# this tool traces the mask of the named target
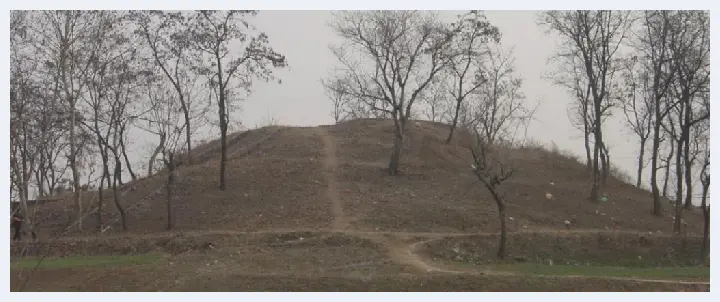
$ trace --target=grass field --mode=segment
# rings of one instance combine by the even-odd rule
[[[693,280],[704,280],[709,281],[710,275],[710,267],[691,266],[675,267],[658,267],[654,268],[640,267],[590,266],[558,265],[551,265],[528,263],[521,264],[500,264],[487,266],[488,270],[497,271],[512,272],[530,275],[576,276],[597,277],[618,277],[668,280],[670,279]]]
[[[213,273],[198,273],[196,265],[168,267],[168,263],[155,254],[124,256],[96,256],[49,258],[44,260],[26,288],[22,285],[25,279],[30,277],[31,271],[39,259],[24,259],[13,263],[11,288],[16,291],[22,287],[27,291],[319,291],[441,291],[451,288],[455,291],[707,291],[709,286],[676,283],[671,281],[708,281],[710,268],[698,267],[667,267],[651,268],[591,267],[563,265],[518,264],[500,264],[484,266],[472,266],[478,271],[492,271],[496,273],[513,273],[496,275],[408,274],[380,274],[372,276],[362,273],[357,276],[343,272],[331,272],[320,274],[284,274],[241,272],[228,273],[211,267]],[[651,280],[666,280],[671,282],[642,282],[638,279]],[[565,279],[571,276],[580,278]]]
[[[154,263],[160,260],[162,256],[155,254],[141,254],[139,255],[109,256],[75,256],[48,258],[42,259],[38,268],[47,269],[67,268],[86,267],[111,266],[141,265]],[[41,259],[33,256],[32,258],[26,258],[15,261],[11,260],[11,268],[16,269],[23,269],[34,268]]]
[[[658,267],[654,268],[642,267],[589,266],[575,265],[552,265],[529,263],[520,263],[518,264],[497,264],[475,267],[481,269],[486,269],[491,271],[519,273],[525,275],[556,276],[612,277],[641,278],[668,280],[676,279],[685,280],[710,280],[710,268],[697,266],[669,267]],[[43,269],[82,268],[113,266],[122,266],[145,265],[156,263],[161,260],[161,256],[157,254],[141,254],[139,255],[109,256],[77,256],[46,258],[42,260],[38,268]],[[22,259],[17,261],[11,261],[12,269],[30,269],[35,267],[40,259],[35,257]]]

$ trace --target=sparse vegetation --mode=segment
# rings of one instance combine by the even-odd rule
[[[526,263],[528,264],[516,264],[494,265],[488,267],[488,269],[502,271],[515,272],[527,275],[535,276],[539,275],[546,276],[578,276],[617,277],[636,278],[659,279],[666,280],[670,279],[691,280],[709,280],[710,274],[709,268],[705,267],[663,267],[643,268],[631,267],[597,266],[569,265],[566,264],[552,265]]]
[[[476,10],[445,19],[440,11],[345,11],[333,13],[329,25],[341,42],[330,48],[340,64],[321,83],[330,101],[335,125],[311,127],[278,126],[279,120],[269,112],[252,130],[232,133],[236,125],[248,125],[234,116],[257,82],[275,80],[274,72],[289,63],[252,22],[258,11],[202,11],[173,12],[143,11],[11,11],[10,152],[12,210],[33,236],[11,242],[11,290],[408,290],[709,290],[710,155],[709,38],[707,11],[552,11],[539,14],[540,24],[562,38],[553,63],[561,63],[552,78],[571,93],[570,121],[584,135],[585,159],[559,146],[521,137],[536,113],[522,89],[524,77],[516,68],[511,46],[501,44],[501,31]],[[635,179],[611,158],[606,121],[619,111],[640,145]],[[648,144],[651,179],[642,180]],[[659,202],[661,195],[675,195],[667,212]],[[702,195],[701,211],[692,211],[692,195]],[[220,136],[214,140],[196,134],[213,130]],[[142,142],[137,131],[150,133],[153,141]],[[132,158],[141,157],[141,174]]]
[[[12,264],[11,269],[33,268],[37,265],[40,269],[58,269],[67,268],[90,267],[113,266],[140,265],[147,265],[155,263],[161,259],[160,255],[152,254],[142,254],[138,255],[118,256],[74,256],[58,258],[45,259],[39,264],[39,259],[30,257],[22,259]]]

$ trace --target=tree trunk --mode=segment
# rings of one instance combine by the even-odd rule
[[[37,186],[38,193],[38,197],[43,197],[51,194],[46,194],[45,182],[47,177],[48,172],[46,168],[44,152],[38,152],[39,159],[39,163],[36,169],[35,178]],[[46,146],[46,143],[42,143]],[[40,140],[44,142],[44,140]]]
[[[153,173],[153,169],[155,160],[160,152],[165,143],[166,137],[165,133],[161,133],[160,136],[160,142],[153,152],[150,158],[148,166],[148,177],[151,177]]]
[[[448,136],[445,142],[447,144],[449,144],[452,140],[454,132],[457,126],[460,108],[462,103],[462,99],[456,101],[456,105],[453,118],[452,123],[450,127],[450,131]]]
[[[644,159],[646,140],[647,139],[641,138],[640,143],[640,149],[638,157],[637,179],[636,186],[636,187],[640,188],[642,184],[642,176]]]
[[[707,260],[709,256],[709,232],[710,216],[710,212],[709,205],[707,205],[707,198],[709,187],[709,176],[707,181],[703,181],[703,189],[701,206],[703,213],[704,220],[703,235],[702,247],[701,252],[701,260],[700,258],[701,263],[704,263],[706,258]]]
[[[400,161],[403,149],[405,133],[405,122],[401,116],[398,121],[397,117],[396,119],[395,126],[394,145],[388,168],[389,174],[394,176],[399,174],[399,169]]]
[[[683,133],[684,147],[684,178],[686,190],[685,200],[684,205],[684,210],[692,210],[692,196],[693,192],[692,177],[692,163],[690,155],[690,149],[689,145],[690,133],[689,124]]]
[[[97,224],[98,232],[101,232],[103,228],[102,223],[103,225],[102,217],[104,198],[104,190],[105,180],[107,179],[108,186],[110,185],[109,172],[109,166],[108,159],[106,154],[102,154],[103,167],[103,171],[102,173],[98,190],[98,199],[97,220]]]
[[[692,94],[688,91],[685,88],[682,94],[682,98],[684,105],[684,114],[683,123],[680,123],[681,127],[681,138],[684,142],[684,156],[685,172],[686,192],[686,196],[684,206],[685,210],[690,210],[692,205],[692,163],[690,153],[690,133],[693,122],[691,117],[692,111]]]
[[[506,236],[507,232],[505,214],[505,209],[503,201],[496,197],[496,202],[498,206],[498,211],[500,222],[500,238],[498,251],[497,255],[500,260],[504,260],[506,256]]]
[[[102,220],[103,203],[104,193],[103,187],[104,185],[104,180],[105,176],[103,172],[102,178],[101,176],[100,183],[98,189],[98,207],[96,213],[96,221],[97,229],[98,233],[102,232],[103,227],[102,226],[103,221]]]
[[[186,148],[187,157],[185,161],[188,165],[193,163],[192,157],[191,138],[191,120],[190,116],[189,109],[186,102],[187,102],[181,92],[179,92],[180,96],[181,106],[185,120]]]
[[[599,193],[599,144],[597,130],[595,136],[595,141],[593,155],[592,183],[591,193],[589,198],[593,202],[597,202]]]
[[[221,150],[220,173],[220,179],[219,190],[226,190],[226,179],[227,135],[227,124],[226,97],[225,84],[223,78],[222,64],[220,54],[216,52],[215,57],[217,66],[218,86],[219,93],[218,94],[218,110],[221,134]]]
[[[662,120],[661,119],[661,112],[659,106],[661,101],[656,97],[654,101],[655,118],[653,128],[652,152],[651,165],[651,175],[650,177],[651,189],[653,200],[653,215],[658,216],[663,216],[663,206],[660,197],[660,191],[658,187],[657,171],[658,169],[658,162],[660,143],[660,128]]]
[[[676,169],[675,173],[676,181],[676,185],[675,208],[674,206],[675,214],[675,219],[674,224],[673,231],[680,233],[681,232],[682,208],[683,186],[683,177],[682,154],[683,153],[679,151],[683,149],[683,140],[681,139],[677,141],[677,151],[675,157],[675,163]]]
[[[225,108],[224,96],[221,94],[219,105],[219,110],[221,137],[221,150],[220,173],[220,190],[226,190],[226,170],[227,148],[227,124]]]
[[[590,144],[590,139],[589,134],[587,128],[587,121],[585,125],[584,143],[586,154],[586,163],[588,172],[592,172],[593,171],[592,160]]]
[[[14,169],[10,172],[14,172],[16,177],[21,184],[16,186],[18,192],[18,196],[20,199],[20,203],[18,208],[12,209],[12,211],[16,211],[20,213],[27,220],[29,220],[28,213],[29,215],[29,210],[27,202],[28,202],[28,187],[23,184],[23,177],[24,171],[17,171],[21,168],[17,166],[17,162],[16,163]],[[16,160],[13,156],[12,158]]]
[[[126,215],[125,211],[120,202],[119,197],[117,190],[117,185],[119,177],[121,173],[121,162],[117,154],[115,154],[115,168],[114,173],[115,175],[112,183],[113,197],[114,202],[119,213],[121,218],[122,227],[123,231],[127,231],[127,222]]]
[[[390,175],[399,175],[399,165],[401,157],[403,145],[404,143],[404,139],[402,134],[397,134],[395,135],[393,151],[390,160],[388,169]]]
[[[124,184],[122,180],[122,162],[120,161],[121,162],[116,162],[116,166],[119,167],[120,172],[118,174],[117,172],[116,178],[119,186],[121,186]]]
[[[22,164],[21,179],[21,183],[23,195],[25,201],[29,200],[29,186],[30,170],[28,167],[28,158],[24,156],[23,155]],[[28,150],[27,145],[25,142],[25,146],[24,150]],[[27,216],[28,215],[27,211],[26,213],[22,213]]]
[[[81,231],[83,230],[82,223],[83,218],[81,201],[80,192],[80,177],[77,165],[77,158],[76,127],[76,118],[75,105],[73,100],[70,100],[71,115],[70,136],[70,163],[72,174],[73,180],[74,202],[77,220],[77,229]]]
[[[174,160],[174,156],[171,152],[168,157],[166,164],[168,168],[168,173],[166,190],[167,208],[167,230],[172,230],[174,226],[174,221],[172,207],[173,209],[173,191],[175,168]]]
[[[668,155],[665,159],[665,166],[664,179],[663,184],[662,195],[664,198],[668,198],[667,191],[670,173],[671,161],[675,154],[675,144],[671,142],[670,144],[671,148],[671,149]]]
[[[610,172],[609,173],[610,168],[610,164],[609,151],[603,143],[600,147],[600,158],[602,166],[601,183],[600,187],[605,187],[607,183],[607,179]]]
[[[137,176],[132,169],[131,166],[126,150],[124,142],[124,139],[122,139],[122,133],[125,130],[121,130],[121,134],[120,145],[121,151],[124,158],[125,163],[132,180],[132,181],[136,181],[137,180]]]

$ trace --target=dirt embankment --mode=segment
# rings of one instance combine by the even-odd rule
[[[509,234],[508,239],[508,262],[534,262],[547,264],[551,261],[556,264],[626,266],[660,266],[693,265],[699,261],[702,238],[697,236],[680,237],[661,235],[616,233],[576,234],[526,233],[528,234]],[[429,242],[421,249],[421,253],[431,258],[473,264],[489,264],[499,262],[496,256],[498,236],[470,236],[449,238]]]

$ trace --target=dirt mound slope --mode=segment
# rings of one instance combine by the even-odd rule
[[[348,229],[371,231],[436,232],[490,232],[498,229],[495,204],[470,171],[470,154],[461,132],[451,144],[443,143],[448,131],[448,125],[421,121],[410,123],[399,176],[387,176],[386,169],[392,147],[393,122],[389,120],[361,119],[330,126],[312,127],[268,127],[231,135],[228,143],[227,190],[218,190],[219,141],[209,142],[194,149],[192,162],[185,161],[178,169],[175,206],[177,230],[231,229],[241,231],[277,229],[332,230],[339,220]],[[650,214],[652,204],[649,192],[611,178],[605,191],[610,201],[599,203],[587,201],[589,183],[584,166],[575,160],[537,147],[520,147],[510,152],[516,173],[505,185],[511,230],[565,228],[564,220],[572,221],[574,228],[632,230],[670,232],[672,219],[667,215],[660,219]],[[165,172],[126,184],[121,190],[120,202],[127,210],[129,231],[133,233],[160,233],[165,229],[166,207],[164,192]],[[68,221],[70,202],[37,206],[38,217],[42,217],[39,229],[48,231],[62,229]],[[105,191],[103,222],[111,227],[105,233],[118,232],[121,227],[110,192]],[[702,225],[701,212],[693,211],[686,214],[689,233],[700,233]],[[83,199],[87,209],[97,208],[97,192],[85,192]],[[86,233],[97,229],[95,214],[89,214],[84,222]],[[330,166],[327,160],[330,140],[335,154]],[[551,193],[554,199],[546,200],[545,193]],[[329,186],[334,192],[328,195]]]

